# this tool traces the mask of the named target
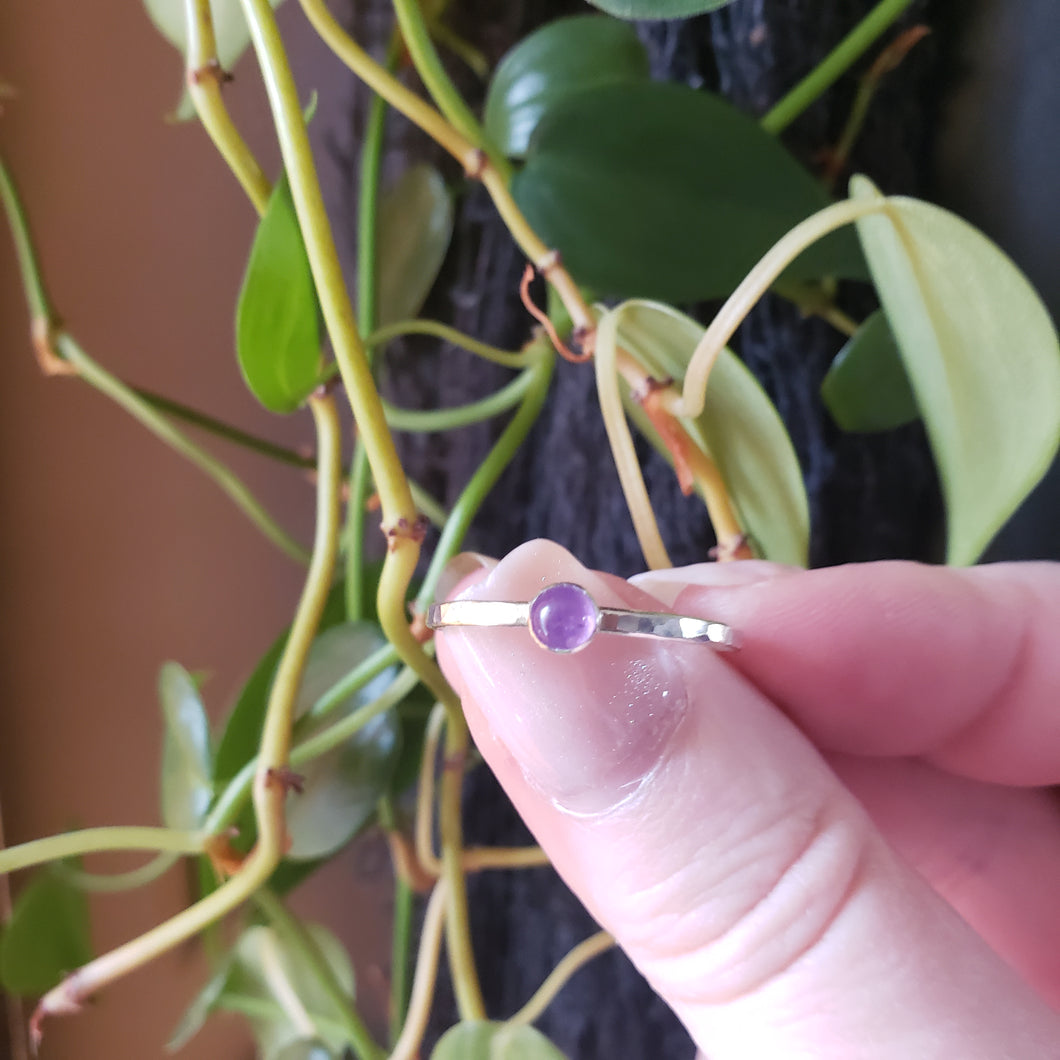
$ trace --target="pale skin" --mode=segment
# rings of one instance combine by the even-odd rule
[[[1060,565],[1039,563],[952,570],[889,562],[806,572],[751,561],[656,572],[627,581],[589,570],[551,542],[530,542],[493,567],[465,558],[455,566],[456,593],[480,599],[528,600],[554,580],[580,583],[604,606],[668,611],[725,621],[744,634],[741,651],[723,657],[700,645],[601,634],[577,655],[548,654],[519,629],[440,630],[438,659],[459,693],[476,743],[559,872],[674,1010],[709,1060],[744,1058],[854,1060],[886,1057],[1039,1060],[1060,1055],[1060,801],[1049,785],[1060,785]]]

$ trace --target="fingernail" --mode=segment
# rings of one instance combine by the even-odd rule
[[[603,814],[629,798],[663,759],[666,744],[688,706],[683,673],[667,646],[648,639],[600,633],[582,650],[572,654],[556,654],[534,644],[525,628],[469,627],[444,631],[446,670],[485,717],[493,734],[519,763],[528,781],[565,811],[581,815]],[[532,542],[513,552],[464,595],[466,599],[530,601],[545,586],[564,580],[586,588],[599,605],[651,610],[652,599],[618,579],[586,569],[562,548],[549,542]]]
[[[497,565],[497,560],[475,552],[463,552],[454,556],[444,567],[438,581],[435,592],[435,598],[439,601],[444,601],[450,597],[459,584],[478,571],[491,569]]]
[[[673,606],[681,592],[690,586],[717,588],[751,585],[801,570],[797,567],[760,560],[749,559],[722,563],[714,562],[698,564],[685,567],[644,572],[630,577],[629,582],[651,595],[668,607]]]

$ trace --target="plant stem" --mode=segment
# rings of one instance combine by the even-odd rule
[[[448,906],[445,880],[440,880],[434,887],[427,905],[420,937],[420,944],[407,1018],[400,1035],[390,1055],[389,1060],[412,1060],[417,1056],[427,1025],[437,972],[442,931]]]
[[[193,855],[202,853],[207,832],[188,832],[156,827],[112,826],[85,829],[35,840],[13,847],[0,850],[0,875],[17,871],[48,862],[108,851],[146,851]]]
[[[278,525],[239,477],[227,467],[184,435],[147,401],[116,377],[104,369],[88,356],[69,333],[61,332],[53,336],[57,351],[64,360],[76,369],[77,376],[108,397],[164,442],[210,477],[261,532],[269,540],[295,561],[304,564],[309,560],[306,551]]]
[[[56,317],[50,303],[21,202],[9,173],[0,160],[0,191],[18,254],[21,276],[31,319],[31,333],[39,362],[48,370],[63,362],[82,379],[113,400],[164,442],[208,475],[266,537],[297,562],[305,563],[308,555],[269,515],[243,482],[230,470],[172,426],[149,402],[89,358],[69,333],[57,329]]]
[[[337,682],[315,701],[302,719],[307,723],[318,721],[326,716],[382,672],[400,660],[392,645],[387,644],[372,653]]]
[[[502,350],[482,342],[444,323],[428,320],[419,319],[399,322],[382,327],[368,335],[365,341],[370,348],[385,344],[396,338],[408,335],[425,335],[434,337],[465,350],[486,360],[509,368],[520,369],[527,367],[536,355],[526,350],[515,352]]]
[[[134,393],[160,412],[201,429],[219,438],[273,460],[304,470],[315,470],[316,458],[310,455],[304,455],[246,431],[192,407],[147,389],[132,388]]]
[[[351,38],[328,11],[325,0],[301,0],[302,8],[318,33],[340,59],[376,92],[423,130],[462,165],[468,175],[481,181],[486,188],[513,238],[527,257],[547,278],[567,308],[576,329],[583,330],[583,343],[591,342],[593,317],[577,286],[560,263],[557,256],[539,238],[523,216],[510,192],[504,170],[497,168],[486,155],[441,115],[371,59]]]
[[[88,872],[71,866],[62,864],[57,867],[60,874],[74,887],[87,893],[115,893],[141,888],[159,878],[177,863],[179,855],[172,852],[160,852],[146,864],[136,869],[121,873],[109,874]]]
[[[793,228],[774,245],[755,266],[724,304],[709,326],[689,361],[680,400],[671,403],[667,410],[673,415],[695,418],[702,412],[709,374],[718,356],[753,306],[794,258],[810,245],[829,233],[866,215],[884,210],[887,204],[885,199],[867,201],[842,200],[820,211]]]
[[[882,0],[810,73],[773,106],[761,120],[761,128],[772,134],[780,133],[827,90],[911,4],[912,0]]]
[[[538,1019],[573,974],[595,957],[611,948],[615,945],[615,940],[607,931],[601,931],[574,947],[557,965],[530,999],[508,1022],[512,1024],[529,1024]]]
[[[458,130],[469,142],[486,153],[490,161],[507,183],[511,177],[511,170],[507,161],[489,141],[480,123],[472,113],[455,87],[444,68],[430,35],[419,0],[393,0],[393,5],[409,55],[417,72],[435,103],[451,126]]]
[[[526,393],[521,405],[486,458],[478,468],[453,506],[413,606],[416,612],[423,612],[433,598],[437,584],[445,565],[460,548],[471,522],[502,472],[509,464],[536,421],[546,397],[556,357],[546,339],[540,339],[533,348],[538,360],[526,371]]]
[[[271,185],[253,154],[233,123],[222,100],[221,85],[228,75],[221,67],[218,58],[210,0],[184,0],[187,36],[186,79],[190,97],[203,126],[217,149],[247,194],[259,216],[264,214],[271,194]]]
[[[289,1019],[289,1014],[278,1003],[261,998],[235,993],[223,992],[214,1003],[214,1008],[219,1011],[224,1011],[272,1022],[276,1022]],[[346,1033],[344,1025],[337,1020],[323,1016],[318,1013],[306,1010],[306,1015],[314,1025],[340,1037]]]
[[[358,199],[357,254],[357,282],[358,316],[362,330],[370,333],[376,327],[378,266],[377,255],[377,218],[387,104],[383,97],[373,94],[361,154]],[[347,508],[345,579],[346,616],[348,621],[359,621],[367,610],[364,595],[364,549],[366,526],[366,503],[371,484],[366,450],[359,436],[355,444],[349,479],[349,500]],[[400,51],[396,37],[392,37],[387,54],[387,71],[394,71]],[[371,364],[372,345],[365,342]]]
[[[270,693],[265,716],[253,792],[258,841],[239,871],[213,893],[165,922],[76,971],[42,999],[31,1022],[34,1041],[40,1043],[40,1023],[46,1015],[72,1013],[97,990],[179,945],[245,902],[269,878],[286,850],[284,811],[287,790],[279,778],[287,762],[295,702],[310,647],[316,633],[333,577],[338,541],[341,446],[340,428],[333,401],[327,394],[317,394],[308,399],[318,434],[317,522],[312,558],[304,587]]]
[[[310,968],[319,986],[337,1014],[348,1044],[360,1060],[382,1060],[387,1055],[374,1040],[357,1010],[313,940],[298,921],[272,891],[263,886],[255,895],[255,902],[265,915],[281,940]]]
[[[508,410],[518,403],[534,382],[532,369],[527,369],[500,389],[482,399],[455,407],[426,410],[416,410],[397,407],[384,400],[384,407],[391,429],[414,432],[437,432],[463,427],[489,419]]]

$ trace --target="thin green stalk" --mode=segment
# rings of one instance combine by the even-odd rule
[[[414,480],[410,479],[410,487],[417,509],[439,530],[443,529],[450,515],[439,502]]]
[[[556,357],[546,339],[536,345],[537,361],[527,372],[528,384],[526,394],[520,407],[486,458],[476,471],[453,507],[414,604],[414,611],[423,612],[433,599],[437,584],[446,563],[460,548],[471,522],[502,472],[509,464],[535,422],[546,397]]]
[[[377,312],[377,220],[387,101],[376,93],[371,100],[361,155],[358,197],[357,276],[358,318],[362,329],[368,333],[375,328]],[[355,445],[349,480],[349,501],[347,507],[345,577],[346,616],[349,621],[361,621],[367,609],[365,597],[365,559],[366,503],[371,484],[366,448],[359,436]],[[387,53],[386,70],[393,73],[400,53],[396,39],[392,39]],[[367,356],[371,364],[372,347],[366,343]]]
[[[117,893],[140,888],[149,884],[163,875],[178,862],[180,856],[172,852],[161,852],[143,866],[127,872],[109,874],[89,872],[71,865],[61,864],[57,867],[58,872],[74,887],[87,893]]]
[[[214,1003],[214,1008],[219,1011],[225,1011],[271,1022],[280,1022],[290,1017],[278,1003],[258,997],[228,992],[223,992]],[[344,1025],[337,1020],[324,1016],[312,1011],[307,1011],[307,1015],[314,1025],[336,1037],[342,1037],[346,1032]]]
[[[192,407],[147,389],[136,387],[132,391],[160,412],[194,426],[228,442],[257,453],[265,457],[296,468],[312,471],[316,466],[315,456],[304,455],[246,431]]]
[[[456,407],[427,410],[414,410],[397,407],[384,400],[384,407],[391,429],[415,432],[435,432],[459,428],[486,420],[507,411],[520,402],[534,382],[533,369],[527,369],[503,387],[482,399]]]
[[[0,159],[0,196],[7,216],[16,250],[22,281],[31,318],[35,325],[42,324],[47,327],[54,326],[55,315],[48,297],[26,216],[12,178],[2,159]]]
[[[242,187],[259,215],[265,214],[271,193],[271,185],[252,152],[236,128],[222,100],[221,85],[227,76],[219,64],[210,0],[184,0],[187,44],[186,77],[189,94],[201,122],[218,151]]]
[[[395,881],[392,940],[389,1016],[389,1031],[391,1047],[398,1041],[407,1016],[411,984],[411,949],[415,893],[406,879],[397,874]]]
[[[509,162],[488,139],[481,125],[454,86],[440,59],[429,31],[419,0],[392,0],[404,41],[415,69],[441,113],[452,126],[476,147],[484,151],[490,162],[508,183],[512,175]]]
[[[323,694],[310,708],[303,718],[308,722],[318,721],[326,716],[382,672],[400,660],[392,645],[387,644],[371,654]]]
[[[533,358],[527,351],[513,352],[500,349],[482,342],[444,323],[422,319],[397,322],[378,329],[370,333],[364,341],[369,348],[385,344],[396,338],[408,335],[425,335],[437,338],[489,361],[509,368],[520,369],[527,367]]]
[[[266,537],[297,562],[306,563],[308,556],[304,549],[279,527],[242,481],[228,468],[188,439],[131,388],[96,364],[66,331],[55,332],[56,318],[50,303],[21,202],[9,173],[0,160],[0,192],[17,250],[22,280],[31,319],[31,328],[39,358],[50,357],[66,361],[82,379],[112,399],[159,438],[209,476]]]
[[[9,848],[0,850],[0,875],[17,871],[48,862],[108,851],[135,851],[168,852],[185,855],[193,855],[202,853],[208,832],[179,831],[167,828],[113,826],[85,829],[35,840]]]
[[[254,901],[264,914],[279,937],[311,970],[320,988],[339,1016],[338,1020],[348,1044],[360,1060],[384,1060],[386,1053],[374,1040],[350,997],[346,993],[314,941],[306,932],[301,924],[266,886],[256,893]]]
[[[415,672],[406,667],[381,696],[371,702],[360,707],[345,718],[313,735],[294,744],[290,753],[290,766],[301,767],[342,744],[374,718],[397,705],[417,684]],[[248,762],[227,785],[213,806],[203,826],[204,834],[218,834],[235,823],[248,799],[258,762],[256,758]],[[362,671],[360,687],[372,678]]]
[[[34,1015],[31,1026],[35,1043],[40,1043],[40,1024],[47,1015],[76,1012],[85,999],[103,987],[165,953],[221,919],[251,897],[269,878],[286,851],[285,805],[287,789],[277,776],[287,765],[293,713],[308,654],[320,622],[333,578],[338,548],[341,458],[341,431],[331,396],[317,393],[308,400],[318,435],[317,518],[311,563],[267,703],[252,793],[259,839],[238,872],[211,894],[149,931],[83,966],[43,997]]]
[[[308,553],[278,525],[239,477],[220,461],[194,443],[168,421],[159,411],[119,379],[104,369],[88,356],[69,333],[62,332],[55,336],[56,348],[62,358],[75,368],[79,377],[108,397],[160,439],[206,474],[269,540],[295,561],[304,564],[308,561]]]
[[[911,4],[912,0],[880,0],[876,7],[801,81],[784,96],[761,120],[761,128],[776,135],[782,131],[825,92]]]

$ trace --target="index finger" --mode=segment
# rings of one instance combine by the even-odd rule
[[[1060,784],[1060,651],[1055,640],[1060,621],[1060,564],[1012,563],[961,569],[931,567],[905,562],[880,562],[792,573],[740,585],[716,584],[725,575],[713,564],[637,577],[638,586],[664,599],[676,612],[717,619],[743,632],[743,649],[728,660],[794,720],[821,749],[864,755],[923,756],[952,771],[986,781],[1023,785]]]

